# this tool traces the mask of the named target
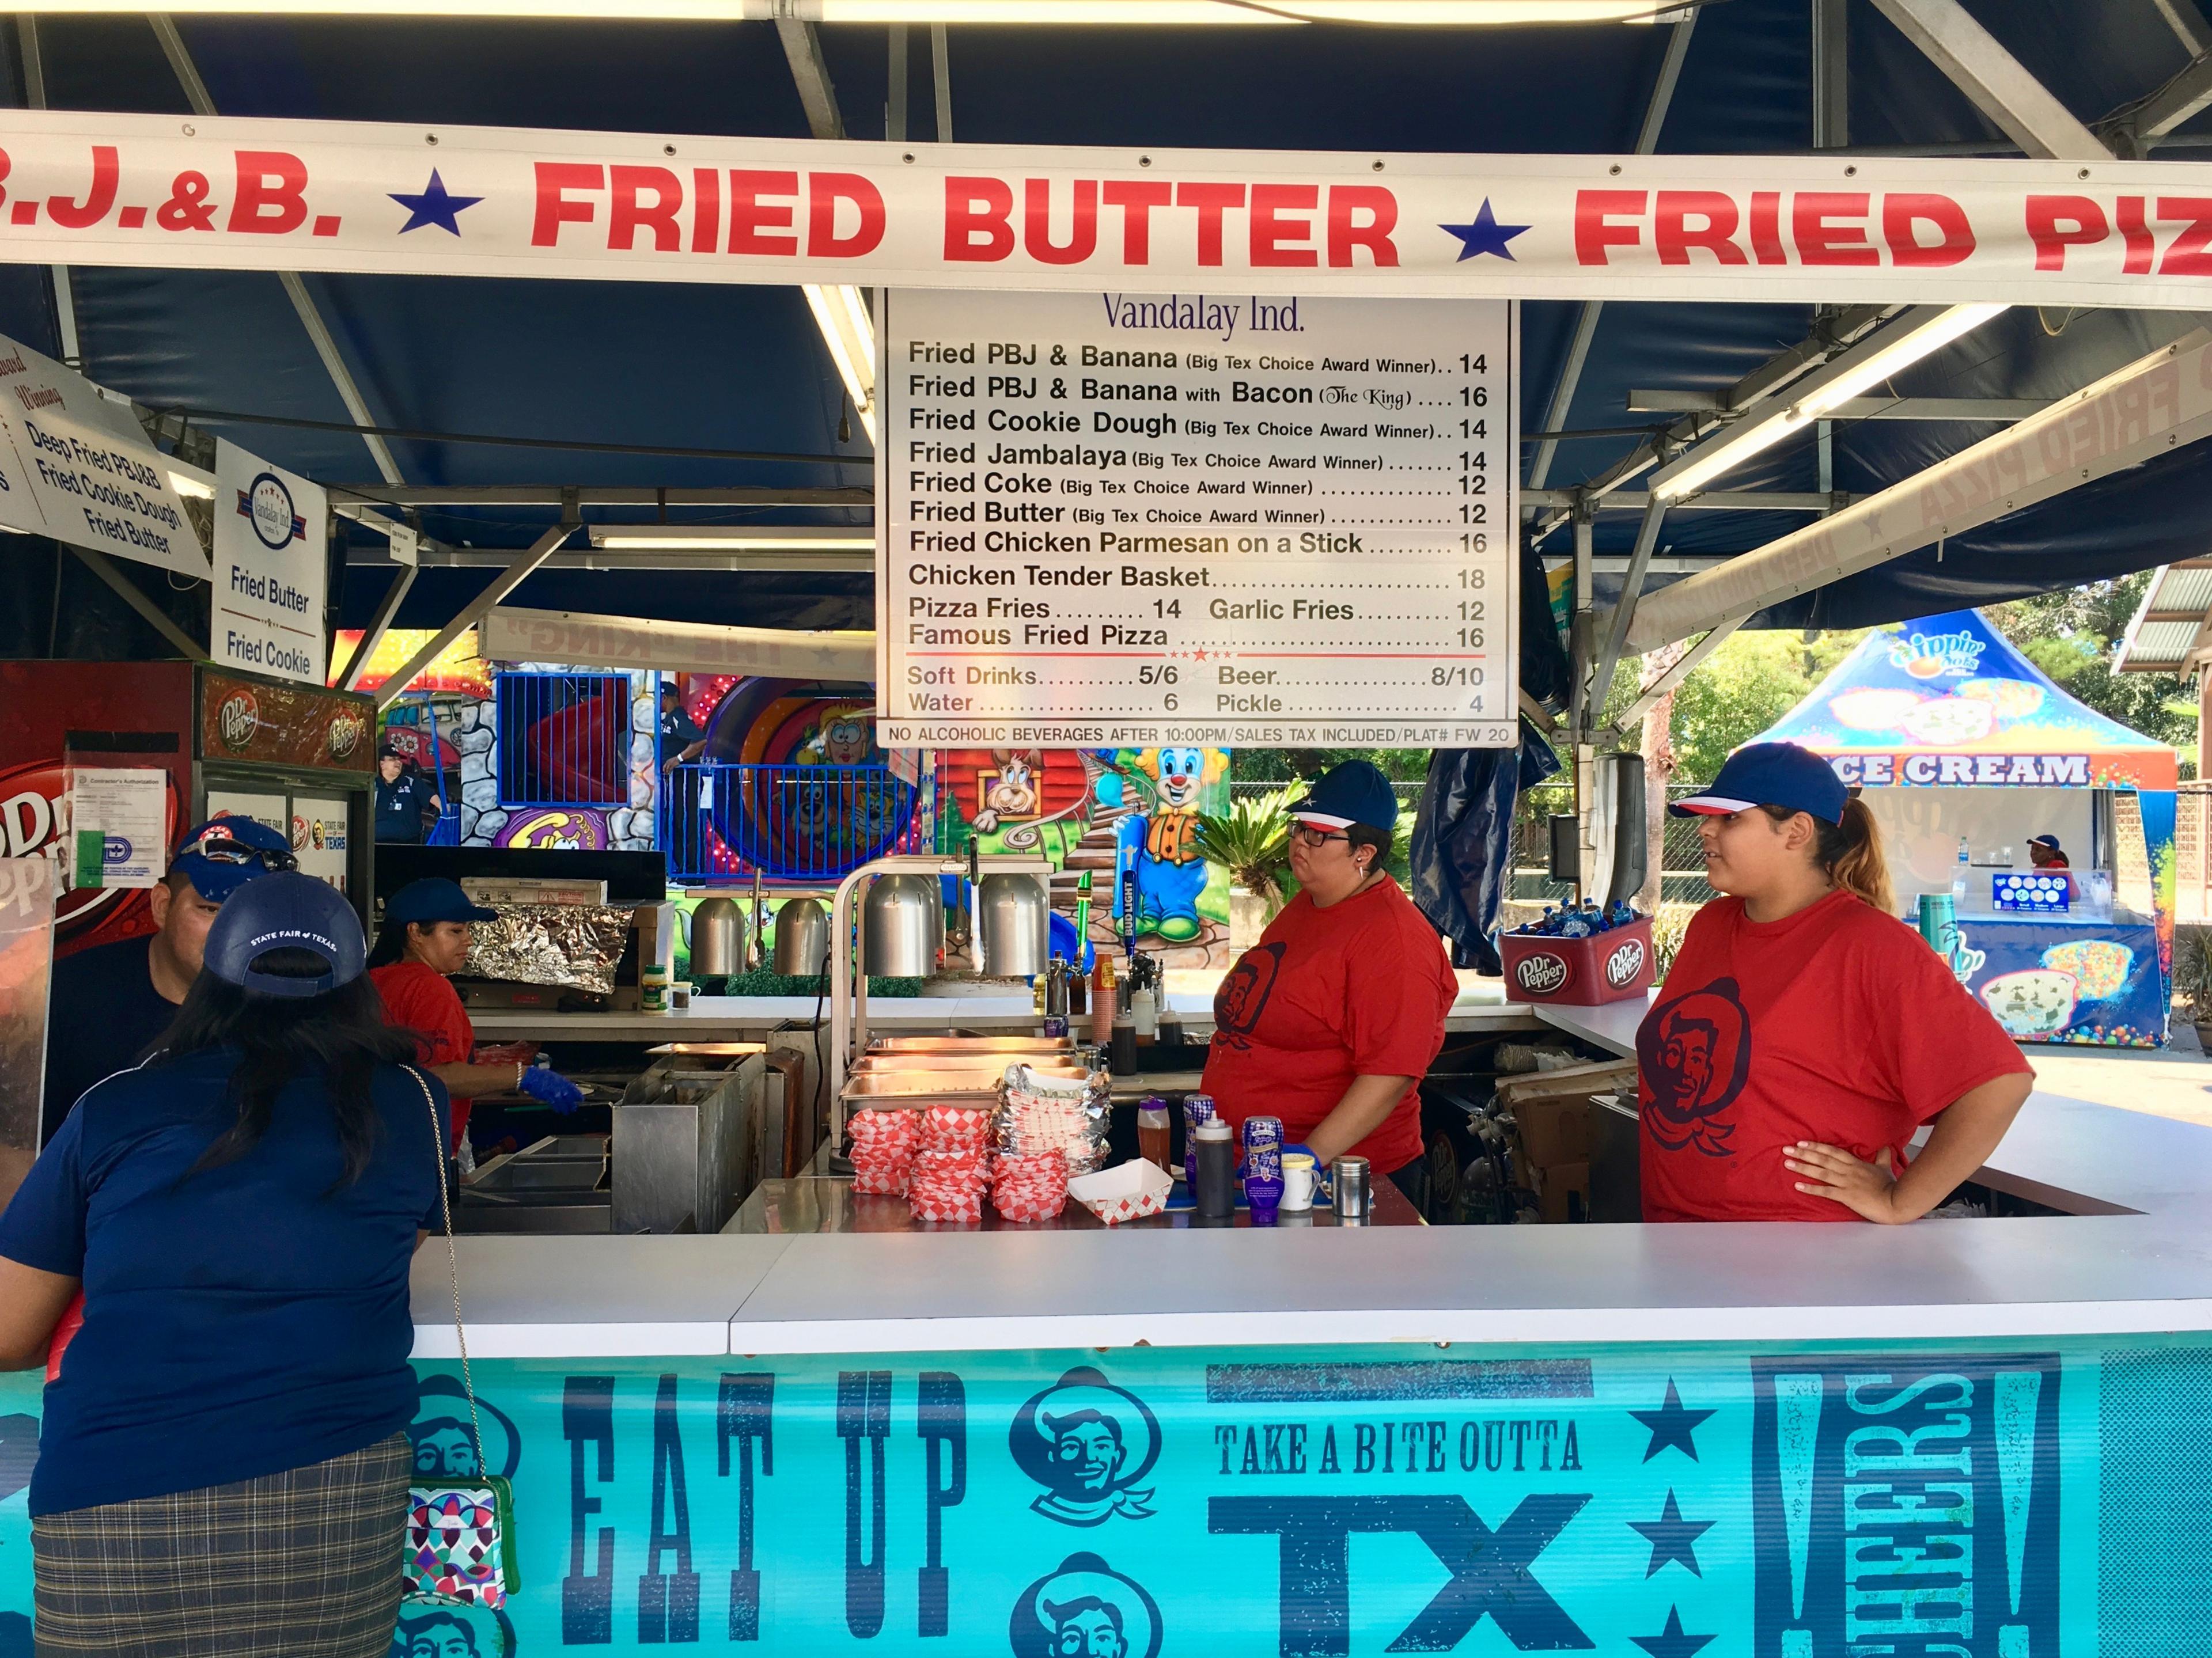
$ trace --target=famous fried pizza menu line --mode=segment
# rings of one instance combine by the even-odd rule
[[[884,744],[1509,746],[1516,733],[1516,318],[1505,301],[902,291],[884,293],[878,319],[878,605],[879,739]]]

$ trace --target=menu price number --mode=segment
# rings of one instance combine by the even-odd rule
[[[1140,666],[1138,671],[1139,684],[1146,686],[1171,686],[1179,683],[1179,670],[1173,665],[1147,665]],[[1160,700],[1162,708],[1168,712],[1176,712],[1179,707],[1179,695],[1173,690],[1163,693]]]

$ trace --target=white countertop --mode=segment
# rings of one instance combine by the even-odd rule
[[[1908,1228],[1800,1225],[1434,1227],[1340,1230],[869,1234],[651,1238],[465,1237],[459,1248],[472,1354],[507,1357],[896,1352],[1005,1348],[1240,1344],[1719,1342],[2063,1335],[2212,1329],[2212,1129],[2036,1092],[1980,1179],[2070,1213],[2057,1218],[1927,1221]],[[421,1356],[453,1352],[443,1245],[434,1239],[417,1259],[415,1285]],[[1630,1050],[1641,1002],[1595,1010],[1546,1009],[1546,1020],[1618,1053]]]

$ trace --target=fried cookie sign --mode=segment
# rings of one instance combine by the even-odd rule
[[[1284,295],[1912,302],[1955,301],[2202,309],[2212,290],[2212,173],[2204,164],[1850,157],[1438,155],[879,143],[11,110],[0,119],[0,258],[23,263],[884,286]]]

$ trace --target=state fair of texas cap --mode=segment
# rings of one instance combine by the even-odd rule
[[[1771,805],[1803,812],[1830,823],[1840,823],[1848,795],[1847,787],[1822,757],[1792,743],[1749,744],[1729,757],[1711,785],[1698,794],[1668,805],[1668,813],[1674,816],[1726,815],[1758,806]]]
[[[366,969],[367,945],[359,919],[343,896],[318,878],[292,871],[252,881],[233,901],[226,902],[208,932],[204,968],[216,978],[252,993],[293,999],[317,996],[352,982]],[[291,976],[260,971],[254,963],[276,950],[304,951],[321,961],[323,971],[311,976]]]

